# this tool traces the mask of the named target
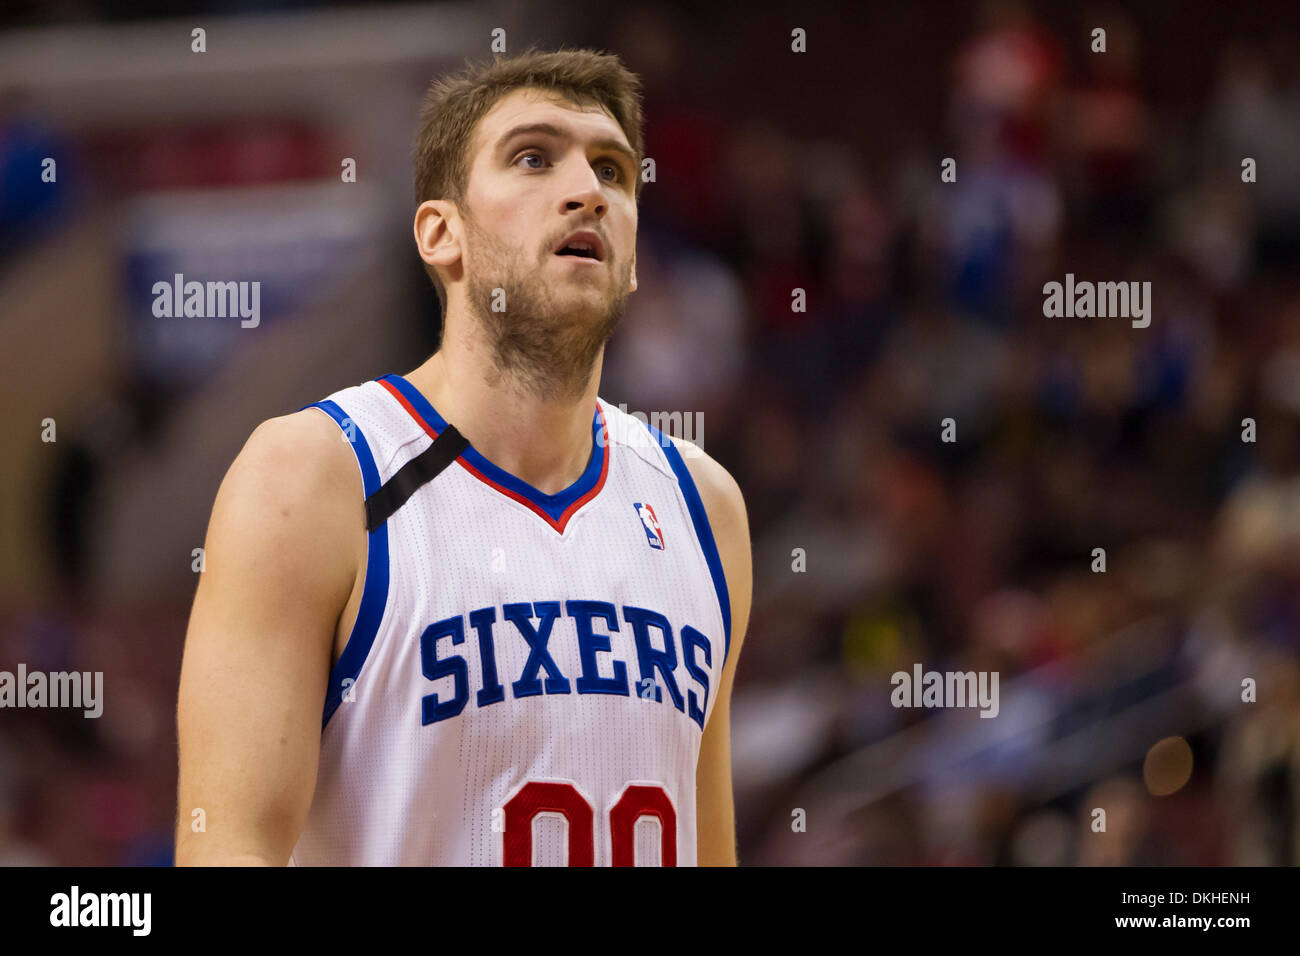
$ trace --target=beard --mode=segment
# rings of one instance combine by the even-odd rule
[[[522,390],[545,402],[572,399],[582,395],[604,347],[622,318],[630,290],[631,258],[627,260],[613,284],[613,291],[599,304],[576,307],[566,304],[543,272],[553,254],[549,247],[541,252],[536,265],[528,266],[522,253],[510,249],[479,226],[467,209],[464,218],[476,261],[467,272],[468,306],[490,343],[494,370]],[[505,311],[494,311],[492,305],[501,302]]]

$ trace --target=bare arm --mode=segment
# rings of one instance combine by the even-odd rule
[[[357,567],[357,535],[364,535],[361,477],[352,452],[337,425],[316,409],[308,409],[263,423],[253,433],[225,477],[216,497],[205,544],[205,561],[189,621],[178,698],[179,771],[176,864],[284,865],[305,822],[315,787],[323,707],[336,625],[351,591]]]
[[[683,459],[696,484],[714,536],[727,585],[731,606],[731,629],[730,648],[715,702],[703,735],[697,766],[697,830],[698,864],[702,866],[735,866],[737,862],[730,743],[730,698],[737,665],[749,617],[752,594],[752,561],[747,516],[743,498],[737,483],[723,467],[702,452],[682,442],[676,442],[683,450]]]

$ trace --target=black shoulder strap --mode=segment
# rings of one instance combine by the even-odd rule
[[[433,479],[453,462],[468,447],[468,441],[449,423],[431,445],[423,452],[409,461],[401,468],[383,485],[366,499],[367,531],[373,531],[379,527],[390,517],[422,486]]]

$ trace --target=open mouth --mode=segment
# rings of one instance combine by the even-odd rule
[[[557,253],[557,255],[566,256],[582,259],[593,262],[598,262],[600,261],[593,253],[579,249],[570,248],[566,248]]]
[[[592,232],[579,232],[565,239],[555,251],[556,255],[574,258],[591,262],[601,262],[604,258],[604,249],[601,240]]]

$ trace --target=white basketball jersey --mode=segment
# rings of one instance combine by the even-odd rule
[[[593,452],[585,473],[562,493],[545,495],[487,461],[470,445],[371,531],[362,604],[345,650],[329,676],[316,791],[307,822],[289,860],[297,865],[696,865],[696,761],[719,686],[730,641],[730,605],[718,553],[700,498],[677,448],[653,427],[599,399],[593,415]],[[449,426],[424,397],[402,376],[390,375],[343,390],[314,405],[338,421],[356,454],[368,500]]]

